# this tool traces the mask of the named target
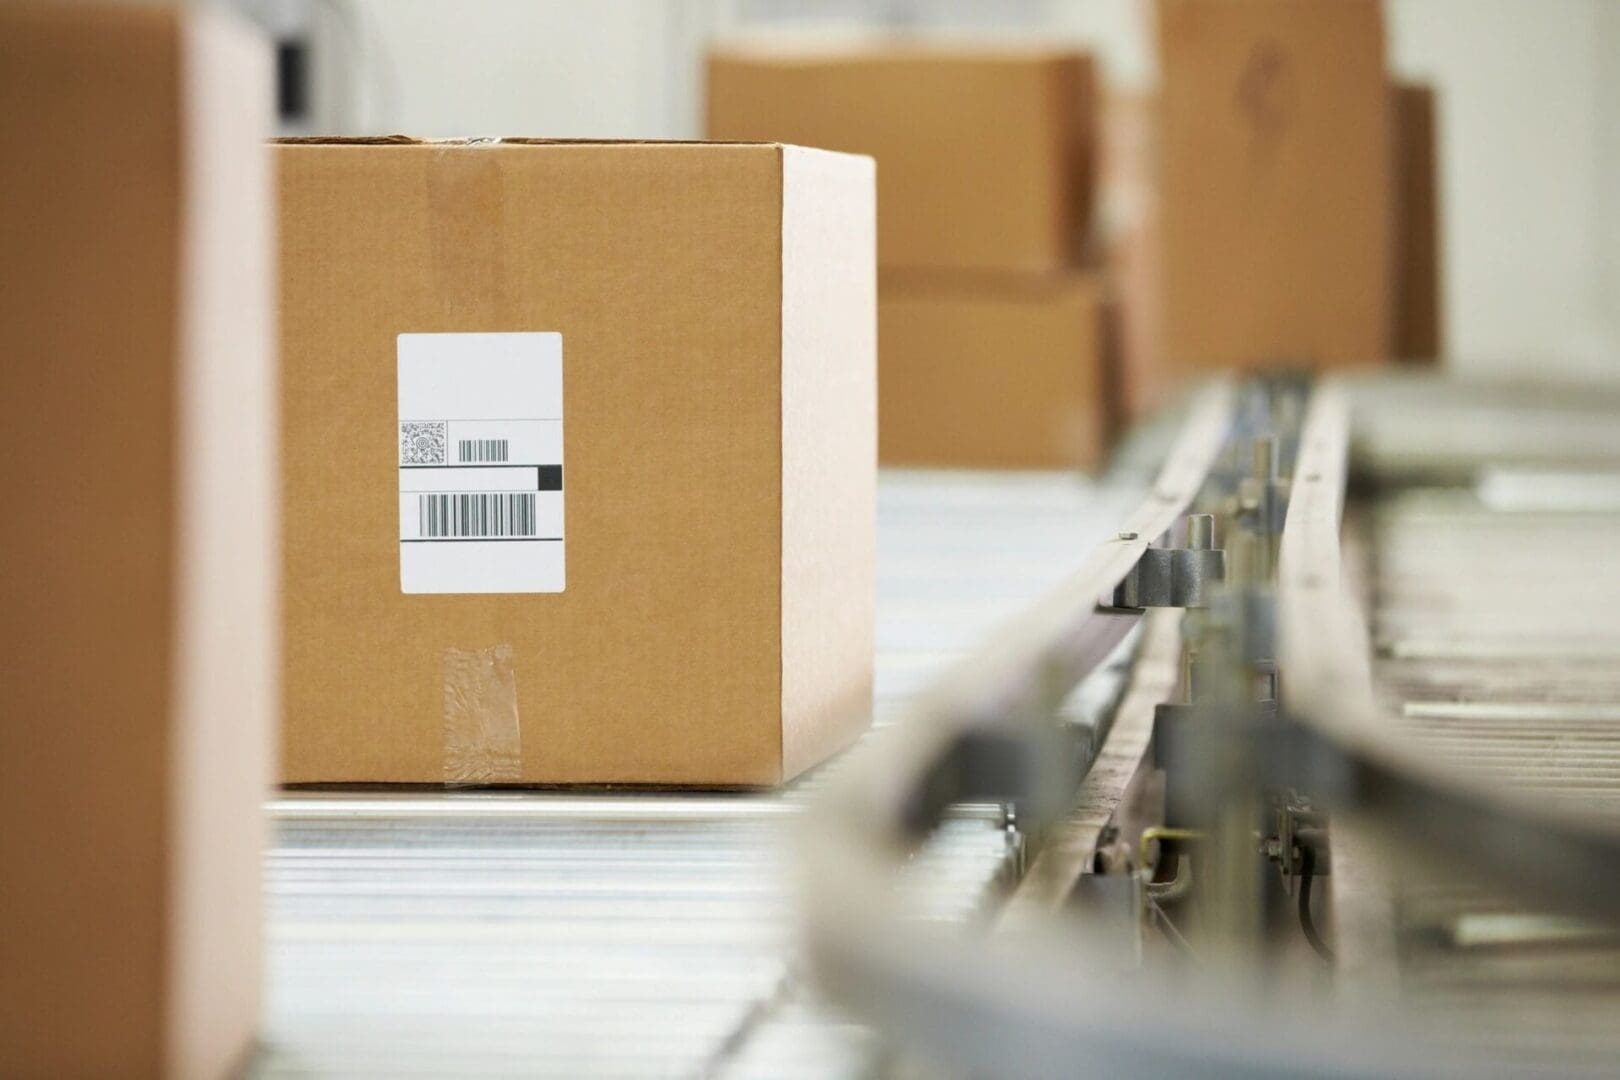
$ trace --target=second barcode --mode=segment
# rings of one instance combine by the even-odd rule
[[[448,494],[424,494],[419,496],[419,534],[425,538],[485,538],[532,537],[536,535],[536,495],[531,492],[516,493]]]
[[[458,439],[458,461],[463,462],[488,463],[506,463],[509,459],[509,439]]]

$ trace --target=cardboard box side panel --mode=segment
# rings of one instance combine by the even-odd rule
[[[906,285],[885,278],[879,305],[879,448],[884,464],[992,468],[1071,468],[1095,465],[1104,447],[1106,383],[1103,374],[1101,296],[1094,278],[1076,276],[1057,286],[1034,287],[1021,294],[1003,289],[974,291]]]
[[[404,645],[388,624],[398,617],[396,363],[394,334],[408,330],[493,328],[486,324],[447,325],[433,283],[425,166],[429,156],[398,156],[392,148],[275,146],[270,150],[276,168],[279,269],[278,299],[283,597],[281,776],[284,781],[440,781],[443,773],[438,702],[440,655],[429,647],[417,659],[417,670],[397,671]],[[404,311],[389,302],[394,294],[415,306]]]
[[[272,75],[265,43],[219,14],[202,9],[183,25],[184,207],[177,503],[180,513],[175,580],[175,743],[171,771],[168,1052],[165,1073],[178,1077],[219,1077],[241,1070],[253,1042],[259,1014],[262,851],[268,834],[262,802],[269,791],[277,702],[275,643],[278,638],[274,394],[270,161],[262,141],[270,132]]]
[[[1383,28],[1376,0],[1311,3],[1271,0],[1231,4],[1218,0],[1161,0],[1159,7],[1162,85],[1160,183],[1165,356],[1179,369],[1302,363],[1328,367],[1379,362],[1387,357],[1392,326],[1393,213]]]
[[[783,150],[782,329],[782,597],[782,778],[791,778],[854,739],[870,721],[874,630],[876,455],[876,217],[873,163],[864,159],[787,147]]]
[[[780,770],[780,626],[781,150],[774,146],[674,146],[517,148],[510,151],[509,208],[529,207],[515,236],[519,323],[563,331],[569,558],[565,616],[517,658],[525,781],[712,785],[773,783]],[[573,668],[564,679],[552,671],[560,656]]]
[[[1108,269],[1117,335],[1118,400],[1123,422],[1140,419],[1168,403],[1174,386],[1161,353],[1161,273],[1157,262],[1162,252],[1157,236],[1156,101],[1147,95],[1109,95],[1101,112],[1098,235]]]
[[[443,783],[447,652],[511,646],[524,783],[770,784],[779,773],[780,379],[780,150],[776,147],[563,144],[499,146],[276,146],[281,191],[285,653],[284,781]],[[399,332],[556,331],[562,335],[566,591],[552,594],[402,595],[398,543],[396,340]]]
[[[162,1069],[168,777],[172,598],[174,371],[179,184],[178,73],[174,14],[70,4],[0,6],[0,259],[6,267],[0,297],[0,424],[7,437],[4,502],[25,511],[26,525],[0,530],[0,821],[0,864],[8,869],[0,894],[0,1075],[157,1076]]]
[[[1443,353],[1438,152],[1437,99],[1433,87],[1404,83],[1393,88],[1396,153],[1396,202],[1399,226],[1397,236],[1395,358],[1420,363],[1437,360]]]
[[[1054,242],[1068,265],[1077,265],[1083,260],[1094,220],[1099,116],[1099,98],[1094,64],[1089,57],[1072,56],[1051,67],[1052,93],[1057,97],[1051,110],[1055,148],[1051,157],[1053,173],[1050,182],[1060,201],[1059,212],[1053,217],[1060,225]]]
[[[1071,171],[1075,76],[1083,65],[1077,57],[877,54],[788,63],[721,53],[709,57],[705,132],[711,138],[771,140],[870,155],[878,161],[879,263],[894,267],[1048,271],[1065,266],[1075,249],[1076,223],[1084,213]]]

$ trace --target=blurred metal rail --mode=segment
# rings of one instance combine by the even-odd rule
[[[1611,555],[1620,524],[1620,412],[1600,397],[1582,407],[1498,397],[1494,414],[1500,428],[1534,428],[1537,417],[1577,418],[1539,431],[1529,461],[1500,445],[1478,447],[1472,463],[1451,444],[1449,471],[1410,467],[1433,458],[1408,434],[1399,455],[1370,435],[1365,470],[1374,490],[1351,509],[1349,561],[1362,567],[1372,647],[1373,725],[1402,755],[1433,762],[1484,800],[1526,808],[1556,831],[1540,838],[1520,834],[1511,852],[1488,840],[1493,815],[1481,813],[1451,821],[1461,832],[1422,841],[1416,829],[1400,828],[1398,845],[1334,858],[1353,874],[1356,860],[1379,855],[1385,860],[1384,919],[1340,929],[1342,938],[1388,934],[1392,951],[1382,988],[1389,1005],[1453,1043],[1473,1047],[1506,1071],[1611,1074],[1620,1060],[1620,861],[1569,843],[1616,846],[1620,837],[1620,564]],[[1609,424],[1605,440],[1593,438],[1603,419]]]
[[[1445,1074],[1449,1064],[1414,1057],[1405,1041],[1304,1009],[1263,1012],[1249,972],[1179,973],[1170,981],[1107,962],[1120,951],[1105,931],[1068,921],[1017,918],[1013,931],[994,936],[954,933],[908,920],[896,877],[956,802],[975,799],[1014,800],[1035,823],[1073,825],[1070,837],[1086,830],[1086,821],[1064,817],[1086,789],[1051,720],[1073,684],[1100,668],[1126,621],[1134,624],[1142,614],[1102,606],[1148,547],[1187,513],[1239,428],[1238,402],[1231,388],[1217,385],[1194,406],[1145,503],[1069,579],[1000,631],[993,643],[952,670],[826,794],[804,839],[806,916],[815,972],[838,998],[932,1058],[966,1074],[1029,1078],[1086,1073],[1113,1076],[1385,1076],[1404,1064],[1422,1075]],[[1049,895],[1030,897],[1029,908],[1051,907]]]
[[[1340,546],[1349,469],[1350,404],[1342,389],[1329,385],[1316,393],[1301,445],[1281,555],[1278,586],[1278,665],[1283,672],[1281,704],[1287,715],[1305,724],[1313,738],[1298,765],[1303,783],[1329,800],[1399,832],[1403,842],[1500,878],[1558,910],[1620,921],[1620,828],[1598,816],[1577,812],[1519,786],[1485,778],[1384,721],[1375,698],[1364,612]],[[1488,597],[1504,619],[1517,620],[1516,581],[1467,576],[1457,594]],[[1407,581],[1404,604],[1443,609],[1456,606],[1442,581]],[[1546,643],[1547,628],[1522,623],[1526,636]],[[1502,457],[1493,454],[1474,461],[1470,476]],[[1560,553],[1551,545],[1539,552],[1551,568]],[[1570,611],[1559,625],[1567,629],[1578,615]],[[1467,460],[1454,454],[1447,465],[1460,468]],[[1512,427],[1510,410],[1497,417]],[[1386,466],[1382,482],[1395,482]],[[1465,554],[1452,552],[1452,566]]]
[[[1607,958],[1588,949],[1574,962],[1530,962],[1525,982],[1543,977],[1560,992],[1538,1009],[1511,992],[1488,1004],[1476,994],[1462,1011],[1484,1029],[1519,1004],[1534,1019],[1511,1030],[1523,1037],[1563,1002],[1587,1041],[1553,1054],[1559,1038],[1521,1038],[1511,1059],[1491,1039],[1456,1040],[1457,1026],[1435,1027],[1385,1001],[1368,1011],[1349,994],[1318,1002],[1279,992],[1263,952],[1167,979],[1107,962],[1117,952],[1099,929],[1038,914],[1057,909],[1101,832],[1085,804],[1059,824],[1061,867],[1025,880],[1029,903],[1008,913],[1016,932],[995,937],[934,933],[909,925],[889,883],[953,803],[974,797],[1017,801],[1035,825],[1050,824],[1075,791],[1065,787],[1049,711],[1071,683],[1101,661],[1120,612],[1097,604],[1124,575],[1108,544],[1078,573],[920,699],[906,723],[863,760],[818,810],[817,829],[806,838],[808,922],[816,971],[840,999],[940,1060],[975,1074],[1036,1077],[1088,1070],[1110,1075],[1476,1075],[1514,1061],[1557,1071],[1613,1059],[1607,1009],[1614,983]],[[1254,728],[1257,781],[1308,791],[1321,805],[1383,828],[1425,859],[1469,869],[1515,896],[1519,921],[1487,918],[1461,923],[1470,939],[1545,949],[1607,942],[1605,928],[1539,919],[1541,909],[1615,919],[1620,912],[1620,830],[1594,808],[1611,794],[1610,736],[1596,726],[1620,721],[1603,677],[1586,680],[1598,702],[1402,703],[1402,721],[1447,723],[1450,742],[1436,754],[1433,726],[1418,736],[1380,714],[1354,560],[1345,559],[1341,537],[1351,458],[1349,409],[1339,387],[1317,390],[1297,447],[1275,581],[1260,578],[1257,602],[1276,595],[1276,653],[1284,725]],[[1464,558],[1436,573],[1437,588],[1403,586],[1403,600],[1446,610],[1454,590],[1484,597],[1511,623],[1521,565],[1480,581]],[[1590,467],[1615,440],[1576,403],[1538,401],[1525,423]],[[1431,484],[1478,476],[1488,462],[1560,461],[1558,446],[1519,437],[1476,456],[1446,443],[1417,470]],[[1154,534],[1190,504],[1198,483],[1191,490],[1171,481],[1119,540]],[[1608,622],[1565,611],[1558,630],[1575,629],[1576,655],[1603,654],[1614,639],[1612,599],[1601,598]],[[1481,733],[1503,734],[1504,727],[1542,741],[1543,760],[1492,745]],[[1433,1002],[1459,1001],[1458,984],[1428,968]],[[1570,560],[1556,527],[1529,556]],[[1529,627],[1545,661],[1552,623]],[[1512,965],[1497,964],[1472,982],[1494,986]],[[1411,467],[1420,436],[1389,458]],[[1514,421],[1512,397],[1495,402],[1498,417]],[[1483,656],[1500,660],[1513,644],[1494,641]],[[1199,444],[1196,420],[1179,449]],[[1402,933],[1399,905],[1387,931]],[[1455,641],[1436,651],[1457,659]]]

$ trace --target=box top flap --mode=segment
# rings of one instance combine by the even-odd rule
[[[429,139],[394,134],[362,136],[297,136],[272,139],[271,143],[278,146],[327,148],[336,147],[374,148],[393,147],[439,150],[566,147],[633,150],[637,148],[722,149],[769,152],[780,156],[787,169],[796,155],[822,155],[855,159],[871,165],[871,156],[773,141],[745,140],[604,139],[580,138],[508,137],[480,137]]]
[[[622,139],[600,138],[568,138],[513,136],[464,137],[435,139],[415,137],[402,134],[348,136],[344,135],[295,136],[272,139],[273,144],[284,145],[336,146],[416,146],[440,148],[510,146],[566,146],[570,145],[616,147],[657,146],[706,146],[777,147],[782,144],[767,141],[741,140]]]

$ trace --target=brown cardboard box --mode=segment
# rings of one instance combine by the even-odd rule
[[[1441,291],[1440,222],[1437,153],[1437,119],[1436,96],[1432,87],[1411,83],[1396,85],[1392,91],[1394,104],[1396,209],[1398,226],[1396,243],[1394,356],[1406,362],[1434,362],[1442,353],[1443,304]]]
[[[0,426],[7,438],[4,502],[19,514],[0,535],[0,867],[0,1075],[221,1077],[236,1070],[250,1046],[258,1015],[260,863],[275,707],[274,442],[269,170],[260,142],[269,131],[271,68],[261,44],[211,13],[90,5],[0,5],[0,263]]]
[[[1096,465],[1106,443],[1109,388],[1103,296],[1094,276],[1075,274],[1046,279],[899,278],[885,273],[879,307],[879,450],[883,464],[988,468],[1072,468]]]
[[[1050,272],[1073,263],[1090,216],[1093,73],[1088,57],[1056,47],[933,44],[882,40],[863,44],[761,43],[721,46],[708,57],[706,131],[710,138],[778,140],[874,155],[878,162],[879,260],[884,267]]]
[[[513,141],[474,144],[302,143],[275,147],[281,196],[286,638],[285,781],[769,785],[795,775],[849,741],[867,721],[871,691],[875,460],[874,178],[871,160],[785,146]],[[414,492],[506,485],[533,504],[509,524],[434,518]],[[511,419],[507,472],[435,473]]]
[[[1381,10],[1377,0],[1313,3],[1294,0],[1158,0],[1160,71],[1156,192],[1162,295],[1160,348],[1174,371],[1263,366],[1278,363],[1324,367],[1374,363],[1387,359],[1391,346],[1393,229],[1392,148]]]
[[[1176,381],[1161,355],[1159,337],[1162,332],[1160,246],[1158,242],[1156,176],[1156,99],[1145,95],[1111,94],[1100,109],[1099,167],[1099,225],[1096,242],[1116,299],[1114,315],[1118,406],[1121,422],[1140,419],[1171,402]]]

